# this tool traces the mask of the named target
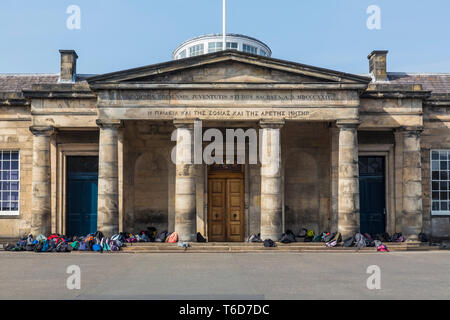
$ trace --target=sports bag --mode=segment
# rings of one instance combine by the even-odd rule
[[[79,246],[80,246],[80,242],[79,241],[75,241],[69,246],[71,246],[73,250],[78,250]]]
[[[206,242],[206,240],[199,231],[197,234],[197,242],[204,243]]]
[[[337,241],[336,240],[332,240],[326,243],[326,246],[332,248],[330,247],[335,247],[337,245]]]
[[[419,241],[424,243],[427,242],[428,242],[428,238],[426,234],[424,233],[420,233],[419,236]]]
[[[168,238],[167,242],[170,243],[177,243],[178,241],[178,236],[176,232],[175,232],[171,234]]]
[[[88,251],[90,250],[88,244],[86,242],[82,241],[83,242],[79,242],[78,252],[79,251]]]
[[[264,240],[264,247],[276,247],[276,244],[272,241],[274,240],[269,239],[265,239],[267,240]]]
[[[345,240],[344,241],[344,247],[352,247],[355,243],[355,239],[353,235],[352,237],[350,237]]]
[[[356,247],[359,249],[366,247],[366,240],[364,236],[360,233],[357,233],[355,236]]]
[[[331,233],[327,234],[327,235],[323,237],[323,241],[326,242],[326,243],[331,241],[336,235],[336,233]]]
[[[302,228],[301,230],[300,228],[299,237],[304,238],[307,236],[308,230],[304,228]]]

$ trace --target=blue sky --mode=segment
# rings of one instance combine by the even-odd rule
[[[104,73],[171,60],[171,52],[184,40],[201,34],[221,33],[222,0],[7,0],[0,0],[0,73],[57,73],[59,69],[59,49],[75,49],[79,54],[78,73]],[[353,73],[368,73],[367,55],[374,49],[389,49],[388,71],[428,72],[450,72],[450,1],[446,0],[368,0],[228,0],[228,32],[250,35],[267,43],[273,51],[273,57]],[[66,26],[67,15],[66,10],[69,5],[78,5],[81,10],[81,30],[69,30]],[[365,26],[369,15],[365,12],[370,4],[381,7],[381,30],[370,30]]]

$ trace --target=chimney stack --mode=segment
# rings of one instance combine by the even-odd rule
[[[379,82],[387,81],[387,57],[388,51],[384,50],[376,50],[371,52],[368,57],[369,60],[370,72],[375,82]]]
[[[78,57],[77,53],[73,50],[59,50],[61,57],[60,81],[61,82],[63,82],[70,83],[75,81],[76,71],[76,65]]]

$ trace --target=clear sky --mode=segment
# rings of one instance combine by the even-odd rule
[[[171,52],[183,41],[198,35],[221,32],[222,18],[222,0],[0,0],[0,73],[57,73],[59,69],[59,49],[74,49],[79,53],[78,72],[96,74],[116,71],[171,60]],[[351,73],[368,73],[367,55],[374,49],[386,49],[390,51],[388,58],[388,71],[429,72],[450,72],[450,0],[228,0],[228,32],[245,34],[262,40],[271,47],[274,57]],[[81,30],[69,30],[65,24],[70,15],[65,12],[70,5],[78,5],[81,11]],[[377,5],[381,10],[381,30],[368,30],[366,22],[370,15],[366,12],[369,5]]]

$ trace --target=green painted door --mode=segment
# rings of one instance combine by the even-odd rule
[[[386,230],[386,218],[385,169],[385,157],[369,157],[363,156],[359,158],[359,169],[360,201],[360,227],[361,233],[378,234],[384,233]]]
[[[66,186],[66,236],[80,236],[95,232],[97,229],[97,206],[98,184],[98,157],[82,156],[74,156],[72,157],[67,157],[67,170],[66,175],[67,179]]]

